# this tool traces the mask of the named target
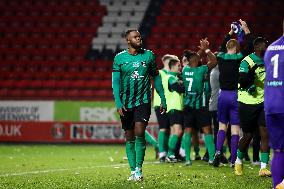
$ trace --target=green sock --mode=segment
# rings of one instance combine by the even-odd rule
[[[141,168],[143,163],[145,154],[146,146],[146,141],[144,137],[140,137],[136,136],[135,143],[136,159],[136,167],[137,167]]]
[[[200,150],[199,146],[194,146],[194,151],[196,156],[199,155]]]
[[[261,162],[264,163],[268,164],[269,158],[269,153],[265,152],[261,152]]]
[[[209,160],[213,161],[215,153],[215,146],[213,136],[212,134],[208,134],[204,136],[205,140],[205,143],[207,150],[208,148]]]
[[[172,155],[175,155],[176,146],[178,141],[178,135],[170,135],[169,140],[169,144],[168,157]]]
[[[169,135],[166,131],[164,141],[165,148],[165,151],[168,152],[169,146],[168,147],[169,141]]]
[[[166,139],[166,132],[164,131],[159,131],[158,136],[158,141],[159,145],[158,143],[159,148],[159,152],[166,152],[166,147],[167,143],[164,142],[166,142],[165,137]]]
[[[145,133],[145,137],[146,141],[152,145],[156,148],[158,148],[158,143],[156,139],[146,130]]]
[[[190,161],[191,145],[191,133],[187,133],[185,132],[183,136],[184,146],[186,157],[186,161]]]
[[[183,134],[181,142],[181,148],[184,149],[185,149],[185,138],[184,140],[185,135]]]
[[[244,153],[242,152],[238,149],[237,152],[237,156],[241,161],[244,157]]]
[[[225,146],[223,146],[223,150],[222,148],[223,154],[226,154],[227,147]]]
[[[135,144],[136,158],[136,167],[141,168],[142,168],[142,166],[144,159],[146,147],[146,141],[144,137],[139,137],[137,136],[135,140]]]
[[[135,141],[126,141],[126,153],[130,167],[131,171],[135,171],[136,163],[136,158],[135,145]]]

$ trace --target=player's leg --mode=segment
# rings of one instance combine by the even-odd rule
[[[269,160],[269,155],[270,151],[269,146],[269,139],[268,132],[265,121],[264,109],[263,105],[261,106],[259,106],[259,116],[258,118],[259,132],[261,140],[261,165],[259,173],[260,176],[271,176],[271,172],[267,169],[267,167]]]
[[[136,162],[135,174],[135,178],[136,180],[140,180],[143,179],[142,172],[142,167],[144,160],[145,153],[146,147],[145,132],[148,121],[150,117],[151,112],[151,108],[150,104],[142,104],[134,109],[134,118],[135,126],[134,124],[135,140]]]
[[[200,150],[199,145],[199,131],[198,126],[194,126],[196,127],[192,127],[192,141],[195,154],[195,160],[201,160],[200,153],[199,155]]]
[[[239,138],[240,130],[240,122],[239,107],[237,101],[237,95],[235,99],[235,101],[231,103],[230,114],[231,133],[231,141],[230,146],[231,144],[231,159],[230,161],[232,165],[233,165],[236,159],[237,155],[238,144],[239,142],[240,136]]]
[[[171,162],[177,162],[177,160],[175,156],[176,149],[178,141],[182,136],[183,132],[182,128],[183,120],[183,113],[180,111],[175,110],[168,113],[169,118],[171,127],[171,133],[169,138],[169,142],[168,147],[169,145],[168,153],[166,159],[166,161]]]
[[[169,120],[167,116],[167,114],[161,114],[160,112],[160,108],[156,108],[155,111],[159,126],[158,140],[159,152],[159,158],[160,162],[164,162],[167,154],[168,148],[168,144],[170,129],[170,125]]]
[[[209,159],[209,164],[213,164],[214,157],[215,153],[215,147],[213,135],[211,124],[211,117],[210,112],[206,109],[201,109],[197,111],[199,113],[196,113],[197,124],[201,127],[204,134],[204,139],[206,148],[208,149]]]
[[[255,125],[256,121],[254,113],[254,109],[251,105],[247,105],[242,103],[239,103],[239,111],[240,125],[242,129],[243,133],[243,135],[240,140],[239,140],[237,153],[237,157],[234,164],[235,168],[235,174],[238,175],[242,175],[243,173],[243,160],[245,153],[247,150],[252,139],[254,129],[253,125]]]
[[[252,142],[253,150],[253,157],[252,164],[255,165],[259,165],[260,163],[260,159],[259,155],[260,149],[260,139],[259,130],[257,130],[254,132],[253,139],[253,144]]]
[[[158,148],[158,143],[154,136],[152,136],[146,129],[145,131],[145,137],[146,141],[154,147],[156,154],[156,160],[158,157],[158,152],[159,146]]]
[[[230,105],[231,101],[230,96],[231,96],[228,92],[224,91],[221,91],[218,98],[218,115],[219,127],[217,135],[216,144],[216,152],[213,165],[215,166],[219,166],[220,162],[220,159],[222,155],[222,148],[226,137],[227,125],[227,124],[229,121]]]
[[[131,172],[131,174],[128,180],[135,180],[135,176],[136,160],[135,141],[134,127],[133,116],[133,111],[124,111],[124,116],[122,116],[120,117],[122,125],[123,130],[124,128],[125,134],[126,144],[125,149],[126,147],[126,153],[127,157]]]
[[[192,164],[190,155],[191,151],[191,134],[192,130],[191,128],[187,126],[186,128],[185,126],[183,137],[185,152],[185,156],[186,160],[185,165],[187,166],[191,166]]]
[[[238,144],[239,142],[240,136],[239,138],[240,126],[238,125],[231,125],[231,134],[232,132],[231,139],[231,159],[230,161],[232,165],[233,165],[236,159],[237,155]]]
[[[266,125],[268,129],[269,135],[269,140],[272,148],[274,152],[273,153],[273,157],[271,165],[271,166],[272,177],[274,189],[277,186],[281,189],[281,186],[283,189],[284,185],[284,181],[283,183],[284,175],[284,168],[283,170],[284,164],[284,130],[283,126],[284,120],[284,114],[273,114],[269,115],[266,115]]]

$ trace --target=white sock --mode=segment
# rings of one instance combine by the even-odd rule
[[[267,164],[262,162],[261,163],[261,169],[262,169],[266,168]]]
[[[242,160],[237,157],[237,160],[236,158],[235,164],[242,164]]]
[[[159,154],[159,158],[166,157],[167,153],[165,152],[160,152]]]
[[[187,156],[185,154],[185,149],[181,148],[180,147],[179,154],[183,157]]]

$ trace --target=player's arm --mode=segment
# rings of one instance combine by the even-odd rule
[[[241,49],[241,52],[244,57],[252,53],[253,51],[253,36],[250,31],[245,21],[244,21],[240,19],[239,22],[240,20],[242,30],[244,31],[245,35],[244,37],[247,44],[246,49],[245,47],[242,51]]]
[[[217,64],[217,60],[216,57],[211,51],[209,47],[209,40],[208,42],[207,38],[200,40],[200,44],[199,49],[205,52],[207,56],[209,61],[208,61],[207,65],[209,70],[213,69]]]
[[[183,82],[180,82],[170,77],[168,81],[168,87],[170,91],[175,91],[179,93],[183,93],[185,92],[185,88],[183,84],[181,83]]]
[[[245,90],[252,94],[254,93],[256,88],[255,89],[253,73],[250,71],[250,67],[247,61],[244,59],[241,63],[239,69],[239,80],[240,88],[241,90]]]
[[[117,58],[115,58],[114,61],[113,65],[112,80],[112,84],[113,94],[116,106],[118,113],[122,116],[124,116],[123,113],[122,109],[125,109],[121,101],[120,96],[120,85],[121,79],[120,74],[120,67],[119,67]]]
[[[233,30],[231,29],[228,34],[225,35],[227,36],[225,36],[219,49],[219,53],[220,52],[226,53],[227,51],[226,46],[227,42],[231,39],[233,34]]]
[[[162,83],[162,81],[161,77],[157,68],[157,66],[154,54],[152,54],[152,56],[150,60],[150,76],[152,76],[154,83],[154,87],[156,90],[161,99],[162,107],[163,110],[162,111],[161,109],[162,113],[164,113],[167,107],[166,100]]]

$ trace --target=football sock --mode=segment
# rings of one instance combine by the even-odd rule
[[[244,153],[242,152],[238,149],[237,152],[237,158],[235,162],[235,163],[240,164],[242,164],[242,160],[244,157]]]
[[[185,135],[183,134],[181,142],[181,148],[184,149],[185,149],[185,138],[184,140]]]
[[[184,145],[185,153],[186,157],[186,161],[190,161],[191,159],[190,160],[191,146],[191,134],[189,133],[184,133],[183,137]]]
[[[194,146],[194,149],[195,155],[199,155],[200,150],[199,146]]]
[[[222,152],[221,151],[225,140],[226,134],[227,133],[223,130],[219,130],[217,134],[216,151]]]
[[[176,146],[178,141],[178,135],[170,135],[169,140],[169,144],[168,157],[174,155],[175,155]]]
[[[126,141],[126,153],[130,167],[131,171],[135,171],[136,163],[136,158],[135,145],[135,141]]]
[[[264,168],[266,168],[267,165],[269,160],[269,153],[265,152],[261,152],[261,169]]]
[[[159,152],[166,152],[166,144],[167,146],[166,137],[166,132],[164,131],[159,131],[158,137],[158,141],[159,145],[158,144],[159,148]]]
[[[274,188],[280,183],[283,181],[284,175],[284,168],[283,170],[284,162],[284,152],[275,152],[274,150],[273,158],[271,164],[271,168],[273,184]]]
[[[168,147],[169,140],[169,134],[167,133],[165,133],[164,146],[165,144],[165,150],[167,153],[169,146]]]
[[[144,137],[140,137],[136,136],[135,143],[136,159],[136,167],[141,168],[143,163],[145,154],[146,146],[146,141]]]
[[[158,143],[156,139],[146,130],[145,131],[145,137],[146,141],[152,145],[156,148],[158,148]]]
[[[223,146],[222,150],[224,155],[225,153],[226,155],[227,147],[227,146]]]
[[[205,143],[207,150],[208,148],[209,160],[213,161],[215,153],[215,146],[213,136],[212,134],[208,134],[204,136],[205,140]]]
[[[231,140],[231,163],[233,163],[234,165],[237,156],[237,152],[239,139],[239,135],[232,135]]]

